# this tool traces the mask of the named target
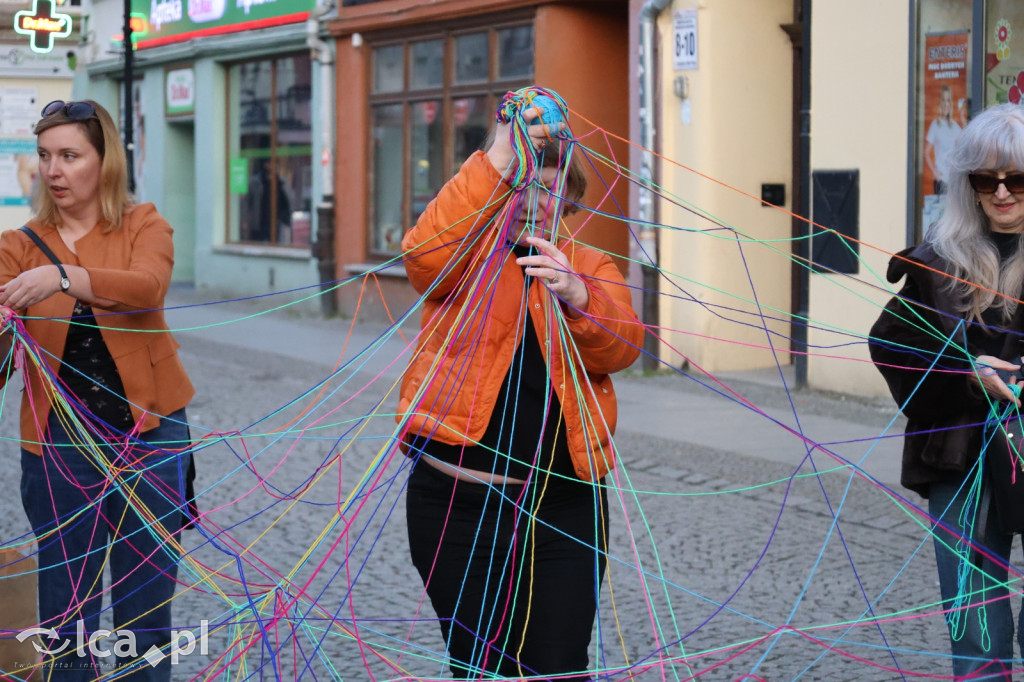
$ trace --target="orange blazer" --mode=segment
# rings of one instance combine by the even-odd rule
[[[398,421],[406,421],[406,433],[422,434],[448,444],[474,443],[485,433],[515,352],[523,336],[524,274],[513,253],[494,243],[497,231],[491,220],[511,195],[510,189],[482,152],[476,152],[441,190],[403,240],[408,278],[416,290],[425,295],[418,348],[410,361],[401,386]],[[610,445],[617,418],[617,405],[610,374],[628,367],[639,355],[644,330],[631,307],[631,294],[611,257],[567,239],[557,244],[590,289],[590,301],[583,317],[573,320],[564,315],[557,300],[535,279],[528,289],[525,305],[549,369],[552,386],[561,404],[574,471],[581,480],[600,480],[614,465],[615,456]]]
[[[63,263],[88,269],[95,296],[117,302],[108,308],[93,306],[100,332],[115,362],[137,424],[142,419],[142,432],[157,427],[160,418],[188,405],[195,391],[177,354],[178,345],[168,330],[162,310],[173,267],[172,228],[151,203],[136,205],[125,214],[121,229],[104,233],[102,222],[76,242],[77,255],[67,248],[54,225],[41,225],[32,219],[28,224]],[[55,375],[59,372],[68,330],[68,320],[73,314],[75,298],[63,293],[57,293],[19,313],[24,316],[27,333],[48,353],[45,359]],[[21,230],[10,229],[0,233],[0,283],[5,283],[27,270],[52,263]],[[34,406],[24,392],[21,408],[21,439],[24,448],[39,455],[43,432],[51,406],[38,372],[28,369],[23,377],[32,394]],[[7,368],[0,377],[0,383],[5,383],[10,372]]]

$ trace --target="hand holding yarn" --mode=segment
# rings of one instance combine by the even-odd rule
[[[541,131],[547,140],[554,139],[568,139],[568,127],[564,112],[566,108],[564,102],[559,102],[547,95],[537,95],[528,100],[532,108],[524,111],[524,118],[532,127],[541,126]]]
[[[549,290],[567,304],[566,315],[574,319],[581,317],[589,305],[590,293],[585,282],[572,268],[566,255],[553,243],[539,237],[529,236],[524,241],[535,248],[539,254],[518,258],[517,264],[524,266],[524,274],[536,277],[542,281]]]
[[[521,189],[535,180],[544,154],[559,153],[546,150],[552,143],[571,144],[571,134],[567,122],[568,108],[557,93],[537,87],[529,87],[506,94],[497,113],[497,124],[494,142],[486,153],[492,163],[514,189]]]
[[[1019,372],[1021,365],[987,355],[979,355],[975,360],[975,375],[981,387],[991,399],[998,401],[1007,401],[1012,402],[1018,407],[1022,406],[1018,397],[1020,392]]]

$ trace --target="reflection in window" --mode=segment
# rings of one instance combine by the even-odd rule
[[[454,131],[454,139],[452,164],[455,169],[469,156],[476,150],[481,148],[485,140],[492,117],[486,96],[456,98],[452,103]]]
[[[488,57],[489,47],[488,32],[479,32],[455,37],[455,82],[460,84],[484,81],[488,80]]]
[[[526,78],[532,76],[533,70],[533,56],[534,50],[532,25],[499,30],[498,35],[499,70],[498,77],[502,79],[511,78]]]
[[[229,73],[229,185],[230,199],[228,241],[308,247],[311,241],[310,226],[312,197],[310,80],[311,70],[309,56],[303,54],[276,59],[247,62],[234,65]]]
[[[412,44],[412,75],[410,87],[415,89],[441,86],[443,81],[443,54],[444,44],[442,40],[431,40]]]
[[[412,157],[410,185],[412,189],[412,213],[410,221],[414,223],[443,184],[443,156],[442,123],[439,115],[441,103],[438,99],[415,103],[412,108]]]
[[[371,250],[381,256],[398,253],[402,236],[463,161],[483,144],[498,103],[506,91],[530,85],[533,77],[533,25],[525,24],[446,35],[442,37],[373,47],[371,54],[374,83],[370,99],[372,124],[371,153],[372,163]],[[409,82],[408,89],[396,85]]]
[[[372,161],[374,170],[373,203],[373,247],[376,251],[395,252],[400,250],[400,243],[405,229],[401,196],[403,162],[404,158],[403,139],[403,108],[401,104],[393,104],[372,107]]]
[[[378,48],[374,52],[374,69],[373,92],[395,92],[403,89],[403,65],[404,45],[392,45]]]

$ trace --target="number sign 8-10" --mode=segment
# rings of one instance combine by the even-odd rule
[[[698,50],[697,13],[695,9],[675,11],[673,16],[674,40],[674,46],[673,65],[676,70],[689,69],[696,69],[698,65]]]

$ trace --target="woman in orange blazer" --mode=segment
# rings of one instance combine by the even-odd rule
[[[558,676],[562,679],[587,679],[588,649],[606,563],[608,503],[602,479],[614,464],[615,395],[609,374],[628,367],[639,354],[643,331],[631,307],[629,291],[611,258],[565,237],[560,218],[581,202],[587,181],[567,141],[558,138],[565,126],[527,125],[539,112],[529,104],[536,90],[509,93],[539,157],[533,180],[515,190],[510,183],[522,161],[511,144],[509,124],[499,124],[488,150],[474,153],[438,194],[403,240],[409,281],[424,297],[421,336],[402,383],[399,414],[404,449],[416,460],[407,489],[407,520],[411,554],[439,619],[455,678]]]
[[[88,680],[128,667],[133,680],[169,680],[169,664],[155,665],[142,656],[168,650],[170,642],[170,602],[176,586],[177,538],[182,526],[187,472],[191,463],[185,408],[194,393],[161,311],[173,268],[172,229],[151,204],[133,205],[128,194],[125,155],[112,117],[95,101],[48,103],[36,128],[40,173],[29,227],[52,253],[52,258],[22,229],[0,233],[0,310],[8,321],[15,310],[22,318],[29,340],[41,350],[46,367],[26,367],[21,414],[23,504],[38,540],[40,627],[56,631],[57,638],[42,638],[48,652],[42,663],[45,680]],[[97,647],[77,646],[77,630],[84,629],[86,642],[99,630],[103,568],[108,562],[112,573],[111,596],[115,630],[133,632],[135,647],[112,647],[112,639]],[[9,353],[2,380],[6,381],[13,365]],[[2,338],[11,347],[10,325]]]

